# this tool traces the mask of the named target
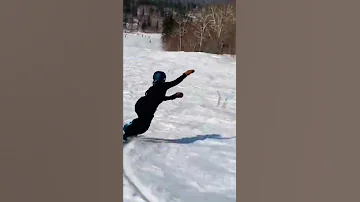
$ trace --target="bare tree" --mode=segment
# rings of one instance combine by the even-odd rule
[[[201,52],[202,50],[203,42],[206,35],[210,35],[208,28],[208,26],[211,22],[210,20],[212,16],[210,15],[213,14],[208,11],[210,10],[203,8],[200,12],[196,14],[196,20],[192,22],[196,30],[194,33],[197,38],[199,41],[199,51]]]
[[[197,51],[196,50],[197,43],[193,43],[191,39],[189,42],[190,50],[193,52]]]
[[[236,54],[235,45],[236,37],[235,20],[236,16],[235,9],[235,5],[224,4],[216,5],[207,4],[205,7],[194,9],[190,12],[183,15],[178,15],[174,18],[175,24],[174,29],[165,42],[167,50],[188,51],[196,51],[220,54]]]
[[[186,31],[185,26],[187,25],[188,21],[188,19],[184,17],[180,17],[180,16],[175,18],[175,22],[177,23],[177,27],[175,31],[175,35],[179,37],[179,51],[181,51],[183,46],[183,41],[182,41],[184,34],[185,36]]]
[[[209,7],[210,15],[210,26],[215,33],[215,36],[218,43],[220,42],[222,38],[226,31],[225,26],[230,22],[234,22],[235,20],[233,16],[235,15],[235,6],[233,5],[217,5],[215,6],[213,5]]]

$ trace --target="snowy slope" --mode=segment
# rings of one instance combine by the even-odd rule
[[[135,118],[134,105],[137,99],[142,96],[152,83],[152,73],[158,70],[164,71],[167,75],[167,80],[173,80],[189,69],[195,69],[195,73],[186,78],[182,83],[168,91],[168,95],[178,92],[184,92],[184,98],[165,102],[160,105],[149,130],[143,134],[144,138],[134,140],[124,146],[124,202],[141,202],[145,201],[158,202],[168,202],[177,201],[188,202],[195,201],[224,202],[235,201],[236,197],[236,121],[235,116],[236,94],[235,59],[229,56],[223,56],[201,53],[165,52],[161,50],[160,35],[143,33],[124,35],[124,121],[128,122]]]

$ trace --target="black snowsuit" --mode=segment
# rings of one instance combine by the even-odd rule
[[[161,83],[156,83],[152,86],[146,91],[145,95],[138,100],[135,105],[135,111],[139,118],[134,119],[130,125],[126,128],[125,135],[126,137],[135,136],[143,133],[147,131],[150,125],[158,106],[164,101],[176,99],[176,93],[170,96],[166,96],[167,90],[177,85],[183,81],[187,76],[186,74],[182,74],[182,75],[173,81],[169,82]]]

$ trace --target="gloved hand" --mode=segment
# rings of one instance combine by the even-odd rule
[[[183,93],[179,92],[177,92],[176,94],[175,92],[175,97],[178,98],[182,98],[183,97]]]
[[[184,74],[188,76],[189,75],[195,72],[195,70],[187,70]]]

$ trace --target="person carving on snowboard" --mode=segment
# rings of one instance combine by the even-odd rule
[[[158,106],[164,101],[173,100],[177,98],[182,98],[184,93],[178,92],[170,96],[166,96],[167,90],[177,85],[183,81],[186,77],[194,72],[194,70],[189,70],[184,72],[181,76],[174,80],[166,83],[166,74],[161,71],[156,71],[153,75],[153,85],[146,91],[145,96],[143,96],[136,102],[135,107],[135,111],[139,117],[133,120],[129,123],[124,125],[123,129],[124,133],[123,140],[126,141],[128,137],[135,136],[146,132],[150,126],[150,125]]]

